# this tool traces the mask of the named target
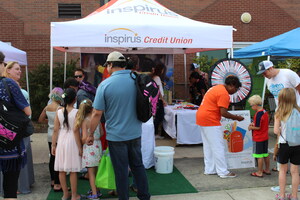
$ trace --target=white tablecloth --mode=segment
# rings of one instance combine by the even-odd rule
[[[153,122],[153,118],[150,119],[150,120],[145,123],[142,124],[141,146],[141,147],[143,162],[143,163],[146,169],[148,169],[154,166],[154,155],[155,141],[154,126]]]
[[[202,139],[200,129],[198,125],[196,125],[196,114],[197,110],[181,109],[183,110],[173,110],[174,106],[166,106],[164,110],[165,110],[165,114],[163,123],[163,127],[165,131],[169,136],[173,138],[177,138],[177,143],[180,144],[197,144],[202,143]],[[176,122],[176,118],[177,116],[177,120]]]

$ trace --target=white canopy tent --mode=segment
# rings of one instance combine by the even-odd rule
[[[50,80],[50,91],[52,87],[53,53],[53,48],[66,52],[89,53],[109,53],[116,50],[122,53],[139,54],[183,54],[216,49],[231,49],[233,40],[233,27],[212,24],[196,21],[182,16],[166,8],[154,0],[112,0],[86,17],[78,20],[63,22],[51,22],[51,47]]]
[[[25,66],[26,74],[26,83],[27,91],[29,94],[29,86],[28,75],[27,60],[27,56],[26,52],[16,48],[8,44],[1,41],[0,42],[0,51],[4,53],[5,57],[5,62],[14,61],[18,62],[20,65]]]

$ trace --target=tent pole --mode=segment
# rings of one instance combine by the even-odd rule
[[[184,81],[185,85],[184,83],[185,89],[185,99],[187,96],[187,74],[186,59],[186,52],[184,55]]]
[[[53,48],[51,45],[50,54],[50,93],[52,91],[53,83]]]
[[[26,72],[26,84],[28,95],[28,99],[30,105],[30,96],[29,85],[28,72],[28,68],[26,64],[25,68]]]
[[[262,96],[262,104],[265,104],[264,103],[265,96],[266,86],[266,78],[264,78],[264,82]],[[270,56],[269,57],[268,55],[267,60],[270,61]],[[262,105],[262,106],[263,106],[264,105]]]
[[[66,80],[66,72],[67,58],[67,52],[65,52],[64,65],[64,83]]]

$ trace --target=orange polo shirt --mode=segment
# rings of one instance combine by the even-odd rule
[[[230,97],[224,85],[217,85],[212,87],[206,92],[206,93],[200,106],[196,114],[196,124],[202,126],[219,126],[221,125],[220,120],[221,120],[221,116],[220,107],[228,108],[230,103]]]

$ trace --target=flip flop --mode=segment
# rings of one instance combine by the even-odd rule
[[[263,178],[263,176],[260,176],[256,174],[258,173],[254,172],[249,175],[260,178]]]
[[[278,172],[277,168],[272,168],[272,171],[277,172]]]
[[[53,189],[54,192],[63,192],[63,189],[61,188],[59,189]],[[68,191],[71,191],[71,189],[72,188],[68,187]]]
[[[271,175],[271,173],[269,172],[265,172],[267,171],[263,170],[263,174],[267,175]]]
[[[87,174],[82,174],[80,177],[79,175],[79,179],[84,180],[88,180],[90,179],[85,176]]]

